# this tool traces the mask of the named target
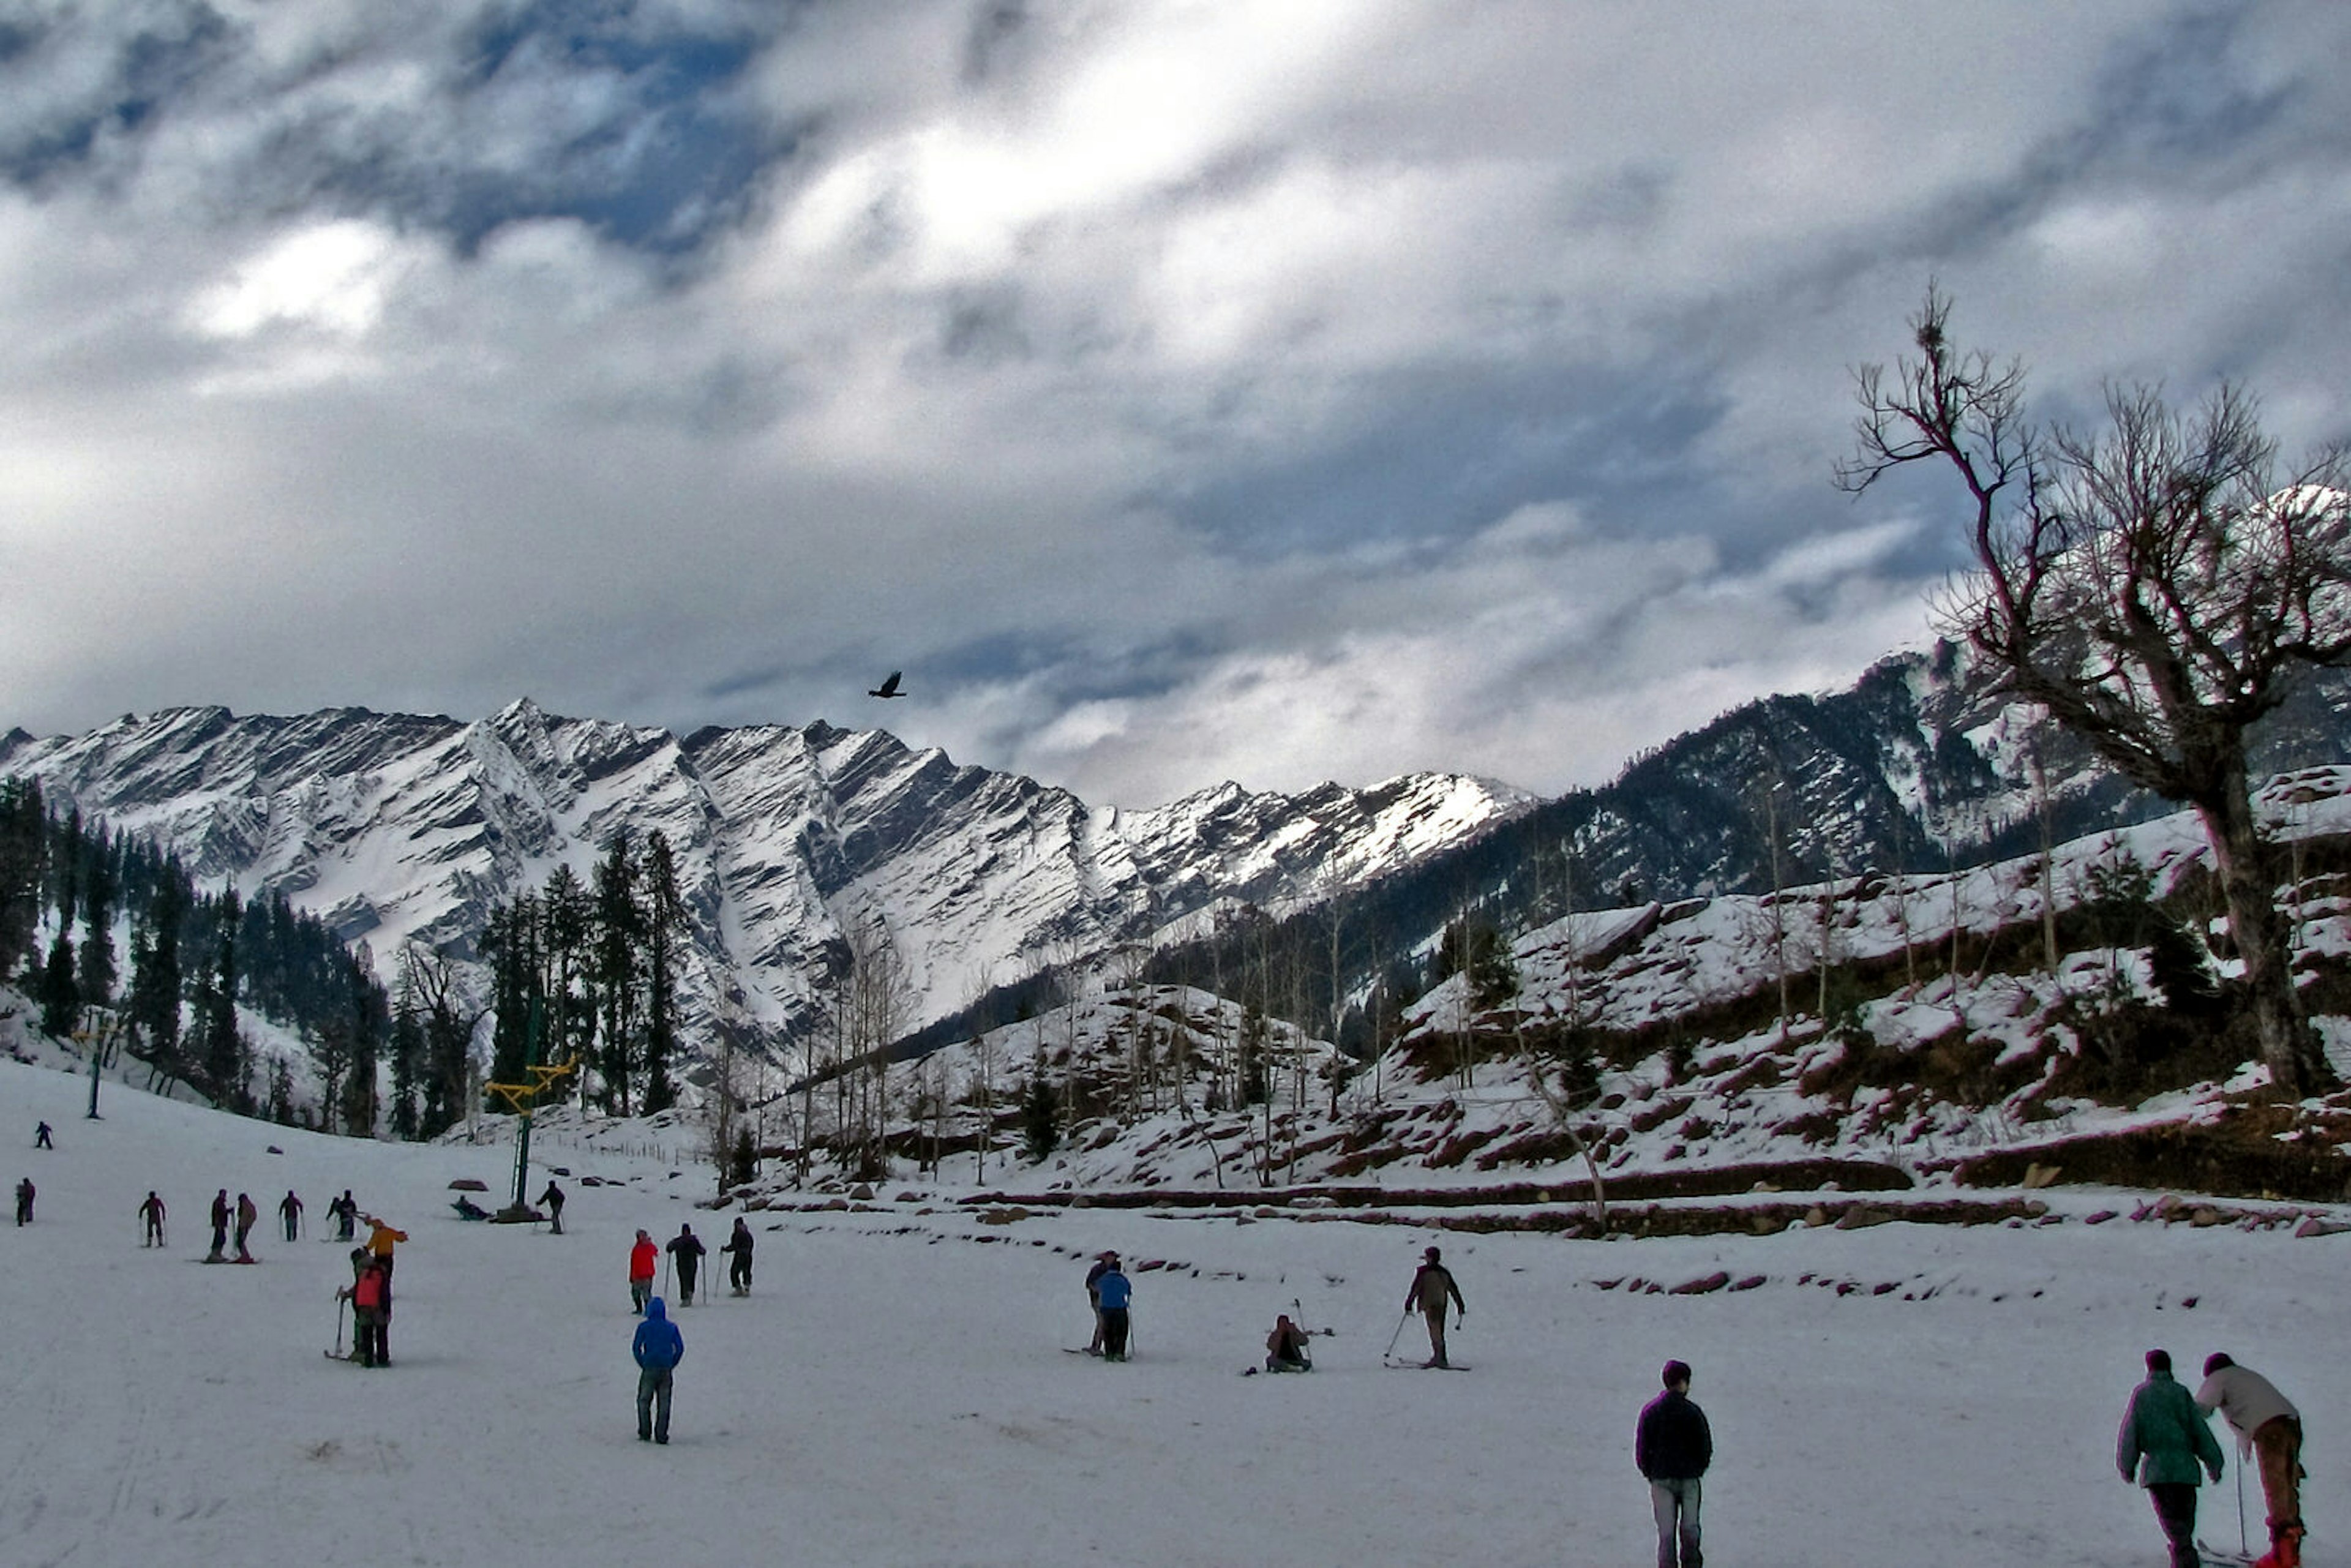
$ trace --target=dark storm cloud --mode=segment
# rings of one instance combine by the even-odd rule
[[[2336,79],[2351,15],[2335,6],[1764,5],[1700,11],[1364,0],[1279,5],[499,1],[416,9],[362,0],[96,0],[0,9],[0,723],[61,730],[169,701],[286,709],[343,702],[477,715],[525,691],[553,707],[666,724],[885,717],[909,737],[1138,804],[1229,775],[1261,787],[1450,767],[1556,788],[1759,691],[1837,683],[1926,627],[1923,593],[1955,559],[1947,496],[1896,486],[1855,507],[1825,483],[1847,437],[1852,365],[1891,356],[1929,275],[1954,290],[1970,339],[2027,354],[2052,410],[2086,407],[2106,375],[2252,380],[2290,444],[2346,433],[2339,367],[2351,349],[2351,142]],[[876,716],[862,691],[902,666],[913,696]]]

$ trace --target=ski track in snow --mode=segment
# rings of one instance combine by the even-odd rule
[[[702,1171],[560,1148],[549,1157],[625,1185],[568,1187],[567,1235],[456,1221],[445,1184],[466,1175],[507,1190],[510,1151],[332,1141],[112,1088],[100,1123],[83,1121],[83,1080],[0,1060],[0,1125],[40,1196],[0,1275],[12,1352],[0,1365],[0,1562],[225,1568],[323,1563],[558,1565],[714,1561],[960,1568],[1476,1562],[1499,1567],[1646,1563],[1653,1550],[1646,1491],[1629,1459],[1633,1423],[1668,1356],[1690,1360],[1719,1446],[1705,1500],[1709,1561],[1746,1568],[1843,1563],[2114,1568],[2161,1561],[2151,1510],[2113,1470],[2113,1432],[2147,1345],[2168,1345],[2188,1372],[2221,1347],[2274,1377],[2308,1416],[2313,1568],[2351,1564],[2351,1527],[2339,1520],[2351,1452],[2335,1434],[2351,1379],[2330,1331],[2350,1240],[2140,1224],[1970,1229],[1913,1226],[1611,1243],[1082,1209],[988,1227],[968,1212],[758,1213],[755,1293],[676,1310],[687,1342],[670,1447],[636,1443],[624,1254],[636,1227],[667,1237],[684,1220],[715,1247],[732,1221],[685,1201],[709,1190]],[[413,1235],[400,1251],[388,1371],[329,1361],[346,1249],[319,1241],[327,1198],[344,1188]],[[1452,1346],[1474,1374],[1413,1380],[1381,1372],[1413,1260],[1439,1239],[1470,1303]],[[1062,1353],[1087,1334],[1081,1260],[1105,1245],[1172,1266],[1136,1273],[1136,1360],[1120,1367]],[[264,1207],[256,1268],[200,1268],[209,1197],[224,1183]],[[1312,1376],[1238,1379],[1294,1297],[1319,1335]],[[1632,1296],[1593,1282],[1635,1275],[1669,1284],[1720,1269],[1770,1279],[1744,1293]],[[140,1249],[135,1207],[152,1186],[172,1205],[170,1247]],[[290,1185],[308,1203],[313,1238],[287,1245],[266,1213]],[[2204,1537],[2234,1541],[2234,1477],[2204,1493]],[[2058,1188],[2042,1196],[2075,1218],[2114,1196]],[[37,1118],[59,1129],[54,1153],[29,1148]],[[1397,1349],[1422,1353],[1416,1317]]]

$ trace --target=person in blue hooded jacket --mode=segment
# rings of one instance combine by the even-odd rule
[[[1103,1335],[1103,1360],[1116,1362],[1126,1360],[1130,1326],[1131,1282],[1113,1260],[1095,1281],[1095,1292],[1101,1313]]]
[[[636,1329],[632,1343],[632,1355],[641,1371],[636,1405],[639,1439],[666,1444],[668,1440],[674,1370],[685,1350],[677,1326],[667,1319],[664,1299],[653,1296],[647,1302],[644,1321]]]

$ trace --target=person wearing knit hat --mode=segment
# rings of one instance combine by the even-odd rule
[[[2250,1453],[2259,1471],[2267,1508],[2272,1550],[2256,1561],[2255,1568],[2300,1568],[2299,1543],[2304,1532],[2300,1508],[2302,1425],[2297,1408],[2264,1376],[2237,1364],[2226,1354],[2215,1353],[2204,1364],[2205,1379],[2195,1396],[2196,1406],[2208,1417],[2217,1410],[2239,1437],[2241,1458]]]
[[[1700,1511],[1703,1476],[1710,1465],[1712,1451],[1710,1428],[1703,1411],[1687,1396],[1693,1372],[1687,1363],[1671,1359],[1662,1369],[1664,1391],[1643,1408],[1636,1427],[1635,1466],[1649,1483],[1657,1538],[1657,1568],[1702,1568]]]

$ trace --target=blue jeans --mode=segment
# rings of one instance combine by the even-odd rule
[[[1652,1501],[1658,1538],[1657,1568],[1703,1568],[1700,1543],[1701,1480],[1698,1478],[1651,1480]]]
[[[636,1404],[639,1437],[643,1438],[650,1435],[660,1441],[666,1443],[669,1430],[674,1381],[673,1368],[642,1368]]]

